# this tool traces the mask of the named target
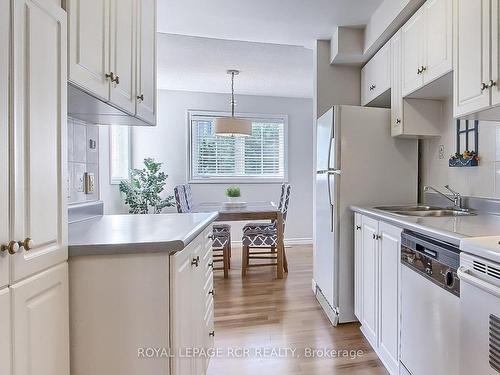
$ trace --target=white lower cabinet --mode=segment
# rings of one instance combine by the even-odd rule
[[[201,235],[182,251],[172,255],[170,264],[171,270],[171,340],[173,356],[172,361],[172,375],[205,375],[209,363],[206,350],[213,347],[213,338],[215,333],[213,329],[213,270],[211,241],[209,237],[212,231],[210,226]],[[194,348],[200,350],[199,354],[185,352]]]
[[[399,353],[400,263],[401,229],[362,215],[355,214],[355,294],[355,307],[356,315],[361,323],[361,330],[372,346],[390,373],[399,374]]]
[[[9,288],[4,288],[0,290],[0,374],[11,374],[11,351],[10,328],[10,292]]]
[[[68,292],[68,263],[64,263],[11,286],[11,315],[13,371],[14,375],[69,375],[69,315]]]

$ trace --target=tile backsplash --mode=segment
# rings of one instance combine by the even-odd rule
[[[480,121],[479,126],[479,155],[481,159],[478,167],[462,168],[448,168],[448,158],[456,151],[456,128],[455,121],[452,116],[452,101],[448,100],[445,104],[445,116],[446,122],[443,128],[443,133],[440,138],[422,140],[422,185],[429,185],[439,188],[447,184],[464,195],[488,198],[500,198],[500,122],[490,122]],[[439,159],[439,152],[440,145],[444,145],[444,159]]]
[[[99,200],[99,130],[98,126],[68,117],[68,203],[72,204]],[[86,188],[86,174],[91,174],[93,177],[93,192]],[[87,185],[89,180],[87,176]]]

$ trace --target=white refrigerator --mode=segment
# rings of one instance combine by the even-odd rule
[[[349,106],[334,106],[317,120],[316,137],[316,170],[314,200],[314,244],[313,289],[318,300],[333,324],[357,321],[354,312],[354,216],[349,207],[353,205],[368,206],[416,203],[418,184],[418,144],[416,139],[396,139],[390,136],[390,109]]]

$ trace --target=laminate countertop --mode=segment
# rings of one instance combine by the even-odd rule
[[[68,236],[69,248],[69,256],[104,255],[161,252],[173,253],[183,249],[217,218],[218,213],[209,213],[164,214],[152,215],[108,215],[70,224]]]
[[[397,215],[389,212],[370,207],[350,206],[352,211],[380,220],[401,228],[423,234],[458,246],[463,238],[490,236],[500,235],[500,215],[479,213],[474,216],[444,217],[417,217]]]

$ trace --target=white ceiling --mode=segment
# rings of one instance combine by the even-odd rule
[[[159,34],[158,41],[158,89],[204,92],[230,93],[230,77],[226,73],[226,69],[236,69],[241,70],[241,74],[235,78],[235,94],[242,94],[266,96],[299,97],[312,97],[313,87],[313,58],[312,51],[303,47],[271,44],[191,37],[179,35]]]
[[[383,0],[158,0],[158,32],[223,39],[304,46],[311,48],[315,39],[329,39],[337,26],[354,25],[365,25],[373,12]]]

